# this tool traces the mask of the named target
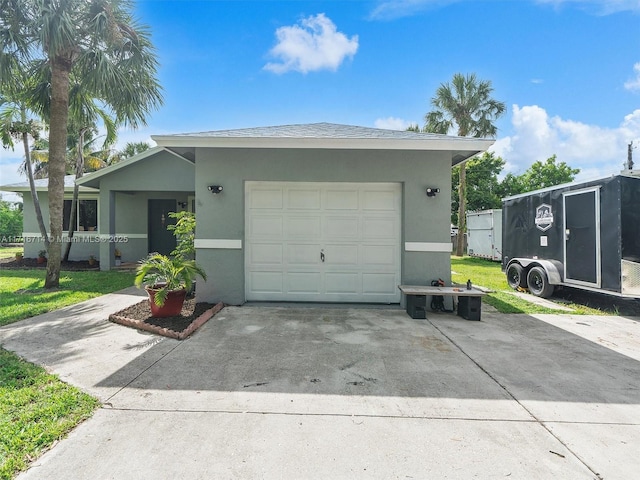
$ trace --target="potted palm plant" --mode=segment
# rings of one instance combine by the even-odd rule
[[[45,263],[46,261],[46,257],[47,251],[45,250],[40,250],[38,254],[37,263],[40,264]]]
[[[193,260],[186,260],[181,257],[171,257],[157,253],[152,253],[139,262],[134,283],[138,288],[144,286],[149,298],[152,316],[157,317],[165,317],[179,315],[181,311],[187,293],[197,276],[201,276],[206,282],[206,272]]]

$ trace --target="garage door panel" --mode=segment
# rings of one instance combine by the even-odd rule
[[[284,204],[283,197],[283,192],[282,188],[254,188],[251,193],[249,208],[258,210],[265,209],[282,209]]]
[[[357,266],[359,263],[359,254],[358,256],[359,249],[357,245],[347,245],[325,244],[324,252],[325,256],[325,263],[327,266],[338,265],[352,265]]]
[[[388,245],[363,245],[362,250],[363,264],[366,266],[376,266],[393,267],[397,266],[397,253],[393,247]]]
[[[341,217],[333,216],[327,216],[325,220],[324,229],[325,237],[328,239],[345,239],[358,240],[359,236],[359,217],[350,215]]]
[[[382,211],[387,212],[391,211],[394,212],[398,210],[397,196],[395,192],[391,192],[387,190],[365,190],[363,193],[363,209],[369,211]]]
[[[321,210],[321,192],[319,188],[307,188],[303,189],[299,188],[290,188],[287,193],[288,202],[287,206],[289,209],[308,210]]]
[[[287,265],[291,266],[312,265],[318,265],[321,260],[320,256],[321,246],[320,244],[298,244],[290,243],[286,245],[286,253]]]
[[[388,217],[363,217],[363,235],[365,240],[373,240],[386,239],[390,240],[396,238],[396,234],[398,221],[395,217]]]
[[[320,294],[322,290],[322,277],[320,272],[288,272],[286,283],[288,293],[292,293],[299,294],[303,293],[308,294]]]
[[[251,286],[251,290],[256,293],[283,294],[283,273],[280,271],[257,271],[255,272],[251,272],[250,278]]]
[[[302,216],[289,217],[286,222],[286,232],[287,238],[302,238],[319,239],[321,232],[321,218],[318,214],[314,216],[310,216],[300,217]]]
[[[252,237],[263,238],[267,237],[275,239],[282,239],[283,233],[283,219],[281,215],[277,216],[270,215],[268,216],[253,216],[249,225],[249,235]]]
[[[342,189],[328,189],[326,193],[325,210],[350,210],[354,211],[359,209],[359,193],[357,189],[344,190]]]
[[[326,286],[324,291],[328,294],[357,294],[361,293],[359,286],[360,286],[360,274],[356,273],[339,272],[327,273],[325,277]]]
[[[395,274],[383,274],[377,273],[373,274],[365,273],[362,276],[362,287],[364,295],[386,295],[395,296],[398,289],[397,287],[398,283]]]
[[[283,261],[283,244],[252,244],[248,251],[251,263],[255,265],[282,265]]]
[[[272,182],[246,182],[246,300],[354,302],[373,302],[396,303],[400,301],[400,293],[396,286],[400,283],[401,233],[401,184]]]

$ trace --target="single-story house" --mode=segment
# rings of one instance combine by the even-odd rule
[[[185,209],[196,212],[196,260],[208,273],[208,282],[198,282],[197,300],[241,304],[247,301],[286,301],[400,303],[399,284],[427,284],[438,277],[450,282],[450,252],[451,168],[490,147],[492,140],[321,123],[152,136],[157,146],[134,157],[82,177],[78,224],[80,241],[72,249],[71,259],[96,255],[103,270],[113,268],[116,247],[125,261],[136,261],[150,252],[170,253],[176,241],[166,227],[171,221],[168,213]],[[1,187],[5,190],[24,193],[25,239],[25,256],[35,256],[38,235],[28,185]],[[39,194],[46,218],[46,185]]]

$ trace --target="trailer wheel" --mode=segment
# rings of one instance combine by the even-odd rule
[[[528,272],[527,278],[528,288],[533,295],[543,298],[548,298],[553,294],[554,286],[549,283],[548,277],[543,267],[535,266]]]
[[[520,264],[516,263],[512,263],[507,269],[506,274],[508,284],[511,288],[515,290],[526,287],[526,275],[524,275],[524,269]]]

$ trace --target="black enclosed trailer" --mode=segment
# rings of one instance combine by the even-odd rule
[[[628,172],[597,180],[561,185],[503,199],[502,266],[511,288],[528,288],[535,296],[548,297],[553,293],[555,286],[563,285],[626,297],[640,298],[640,178]]]

